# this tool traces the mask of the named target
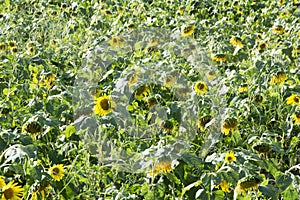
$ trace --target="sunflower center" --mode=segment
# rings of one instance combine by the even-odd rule
[[[52,170],[54,175],[60,174],[59,173],[60,170],[57,168],[55,168]]]
[[[228,156],[227,160],[230,161],[232,161],[234,159],[230,156]]]
[[[14,196],[14,192],[12,188],[9,188],[7,189],[3,192],[5,199],[10,199]]]
[[[298,97],[294,97],[294,101],[295,103],[299,103],[299,98]]]
[[[199,83],[197,87],[199,90],[205,89],[203,88],[205,87],[203,83]]]
[[[101,108],[104,110],[108,110],[110,107],[109,101],[107,99],[103,99],[100,103]]]

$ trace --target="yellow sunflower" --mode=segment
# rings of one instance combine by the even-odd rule
[[[192,35],[194,32],[195,27],[196,26],[193,25],[189,26],[183,29],[181,33],[183,37],[186,37]]]
[[[115,105],[113,101],[111,100],[111,96],[107,96],[105,93],[103,96],[96,98],[95,99],[96,103],[94,107],[94,113],[97,115],[104,116],[112,112],[113,110],[114,105]]]
[[[2,198],[0,199],[5,200],[21,200],[23,195],[23,188],[21,186],[17,186],[18,184],[19,183],[14,183],[14,181],[10,181],[8,184],[3,186],[2,189]]]
[[[211,57],[213,61],[221,62],[225,62],[227,59],[225,55],[226,54],[213,54]]]
[[[293,115],[293,120],[294,120],[296,124],[300,124],[300,112],[298,113]]]
[[[44,83],[50,90],[54,85],[55,75],[53,74],[51,74],[47,76],[44,81]]]
[[[212,118],[209,116],[205,116],[201,118],[200,119],[197,124],[198,127],[202,132],[205,128],[206,124],[208,124],[211,120]]]
[[[12,47],[11,49],[11,53],[13,53],[14,54],[18,52],[18,48],[16,47]]]
[[[243,86],[239,87],[238,92],[241,93],[249,91],[248,90],[248,86],[244,85],[246,86]]]
[[[63,164],[55,164],[54,166],[49,169],[49,173],[52,178],[56,181],[60,181],[64,175],[64,173]]]
[[[5,43],[0,43],[0,52],[5,52],[7,49],[7,47]]]
[[[300,100],[299,96],[298,96],[294,94],[291,95],[291,96],[286,99],[287,100],[287,104],[290,105],[299,105],[300,107]]]
[[[124,47],[124,46],[126,42],[125,41],[122,37],[116,36],[114,37],[110,40],[108,42],[113,48]]]
[[[10,48],[16,47],[16,42],[14,41],[8,41],[7,43]]]
[[[230,42],[232,45],[240,48],[244,46],[243,45],[241,39],[237,37],[234,37],[230,39]]]
[[[226,163],[228,164],[236,160],[236,158],[234,152],[230,151],[232,152],[226,153],[225,158]]]
[[[284,31],[284,27],[280,25],[277,26],[272,29],[272,32],[275,34],[282,34]]]
[[[286,80],[287,77],[285,73],[278,73],[278,74],[272,77],[269,83],[271,85],[272,85],[276,84],[281,83]]]
[[[175,169],[172,166],[172,162],[168,160],[169,161],[163,161],[156,163],[152,169],[151,169],[149,173],[151,176],[155,176],[160,173],[165,173],[173,171]]]
[[[220,189],[224,192],[229,193],[230,191],[229,190],[229,186],[227,182],[228,181],[222,180],[219,185],[215,186],[215,188]]]
[[[165,88],[166,87],[170,87],[174,85],[175,79],[175,78],[171,76],[167,76],[166,78],[165,76],[164,83]]]
[[[207,93],[208,89],[208,87],[206,83],[202,81],[198,81],[198,83],[197,81],[194,87],[194,91],[195,89],[196,94],[201,95],[203,95]]]
[[[149,95],[150,91],[149,87],[147,86],[149,85],[144,85],[140,87],[134,92],[134,94],[135,98],[139,100],[141,100]]]
[[[230,120],[225,120],[222,126],[222,132],[226,135],[228,135],[231,130],[232,134],[234,133],[234,132],[237,128],[237,121],[234,119],[228,119]]]
[[[129,77],[128,84],[130,86],[138,82],[138,80],[139,76],[137,74],[133,74]]]
[[[267,43],[265,42],[263,42],[258,45],[258,49],[260,52],[264,50],[267,46]]]
[[[3,176],[0,176],[0,189],[5,186],[5,181]]]

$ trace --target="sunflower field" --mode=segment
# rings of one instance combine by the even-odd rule
[[[84,199],[122,200],[127,199],[155,200],[232,199],[238,200],[271,199],[300,200],[300,12],[300,2],[296,0],[241,1],[225,0],[182,1],[176,0],[123,0],[119,1],[107,0],[0,0],[0,196],[1,200]]]

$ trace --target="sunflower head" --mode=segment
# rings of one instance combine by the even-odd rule
[[[215,186],[215,188],[220,189],[224,192],[227,193],[231,192],[229,190],[229,186],[227,182],[228,181],[222,180],[219,185]]]
[[[128,84],[129,86],[133,85],[137,83],[139,78],[138,74],[134,73],[135,74],[130,75],[128,80]]]
[[[11,53],[13,53],[14,54],[18,52],[18,48],[16,47],[12,47],[11,49]]]
[[[240,180],[238,185],[237,188],[237,192],[239,193],[246,192],[246,191],[258,189],[258,185],[262,182],[262,178],[260,177],[248,177],[244,178]]]
[[[60,181],[64,175],[64,171],[63,164],[56,164],[50,168],[49,171],[50,176],[56,181]]]
[[[0,52],[5,52],[7,49],[7,47],[5,43],[0,43]]]
[[[15,181],[10,181],[8,184],[2,187],[2,200],[21,200],[21,199],[23,195],[23,188],[16,183],[13,182]]]
[[[227,59],[225,54],[213,54],[211,57],[213,61],[221,62],[225,62]]]
[[[259,104],[261,104],[263,101],[263,96],[261,95],[255,95],[254,100],[256,102]]]
[[[192,35],[194,32],[195,26],[194,25],[190,25],[190,26],[185,27],[182,31],[181,33],[183,37],[186,37]]]
[[[171,120],[168,120],[164,121],[161,125],[161,129],[166,132],[168,133],[172,132],[172,131],[174,128],[174,124]]]
[[[175,81],[175,77],[171,76],[166,76],[164,79],[164,86],[166,87],[170,87],[174,85]]]
[[[201,118],[200,119],[197,124],[199,129],[202,131],[205,129],[206,124],[207,124],[211,121],[212,117],[210,116],[205,116]]]
[[[286,80],[287,77],[285,73],[281,72],[278,73],[272,77],[269,83],[270,85],[274,85],[275,84],[281,83]]]
[[[167,161],[162,161],[155,163],[153,167],[151,168],[149,173],[151,176],[155,176],[160,173],[165,173],[173,171],[174,169],[172,165],[172,162],[169,160],[165,160]]]
[[[194,87],[194,91],[195,89],[196,94],[201,95],[203,95],[207,93],[208,89],[208,87],[206,83],[202,81],[198,81],[198,83],[197,81]]]
[[[139,87],[134,93],[135,98],[139,100],[141,100],[149,95],[150,91],[149,86],[147,85],[143,85]]]
[[[300,107],[300,100],[299,96],[298,96],[294,94],[291,95],[291,96],[286,99],[288,105],[299,105]]]
[[[267,46],[267,43],[265,42],[263,42],[259,44],[258,47],[259,52],[263,52]]]
[[[266,143],[260,143],[262,142],[255,144],[253,147],[253,149],[259,153],[265,153],[269,151],[270,149],[270,145]]]
[[[15,47],[16,47],[16,42],[14,41],[8,41],[7,43],[10,48]]]
[[[277,25],[279,26],[275,26],[272,30],[273,33],[276,34],[282,34],[284,31],[284,27],[281,25]]]
[[[225,158],[226,163],[228,164],[236,160],[236,158],[234,152],[230,151],[232,152],[226,153]]]
[[[107,42],[114,48],[124,47],[125,43],[126,43],[124,39],[122,37],[116,36],[114,37],[110,40]]]
[[[233,133],[234,133],[234,132],[237,128],[237,120],[235,119],[227,119],[223,122],[222,129],[223,133],[226,135],[228,135],[230,131]]]
[[[31,134],[34,134],[42,132],[42,127],[39,123],[35,121],[30,121],[32,122],[29,122],[25,124],[24,123],[23,130]]]
[[[97,115],[104,116],[112,112],[115,104],[114,103],[111,99],[111,96],[107,96],[105,93],[103,96],[96,98],[95,99],[94,113]]]
[[[230,39],[230,43],[234,46],[241,47],[239,48],[243,47],[243,45],[241,39],[238,37],[234,37]]]

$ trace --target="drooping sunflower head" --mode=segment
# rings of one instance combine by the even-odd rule
[[[285,73],[281,72],[278,73],[272,77],[269,83],[270,85],[274,85],[275,84],[281,83],[286,80],[287,77]]]
[[[197,124],[199,129],[202,131],[204,130],[206,125],[212,120],[212,117],[210,116],[205,116],[201,118],[200,119]]]
[[[278,25],[276,26],[272,29],[272,32],[275,34],[282,34],[284,31],[284,27],[282,25]]]
[[[267,143],[260,142],[256,144],[253,146],[253,149],[259,153],[265,153],[269,151],[270,149],[270,145]]]
[[[291,95],[291,96],[286,99],[288,105],[299,105],[300,107],[300,97],[294,94]]]
[[[130,75],[128,80],[128,84],[129,86],[133,85],[137,83],[139,78],[138,74],[134,73],[135,74]]]
[[[228,135],[230,131],[233,133],[234,133],[234,132],[237,128],[237,120],[235,119],[227,119],[223,122],[222,129],[223,133],[226,135]]]
[[[225,158],[225,162],[228,164],[236,160],[236,158],[234,152],[230,151],[232,152],[226,153]]]
[[[254,190],[258,189],[258,185],[262,182],[262,178],[260,177],[246,177],[240,180],[238,185],[237,187],[237,191],[238,193],[242,193],[250,190]]]
[[[18,186],[18,183],[14,183],[14,181],[10,181],[10,182],[2,187],[2,200],[21,200],[23,195],[23,191],[24,189],[20,186]]]
[[[174,124],[171,120],[168,120],[164,121],[161,125],[161,129],[166,132],[168,133],[172,132],[172,131],[174,128]]]
[[[31,134],[34,134],[42,132],[42,127],[39,123],[35,121],[30,121],[32,122],[28,122],[24,124],[23,129],[25,131]]]
[[[239,48],[243,47],[243,45],[241,39],[238,37],[234,37],[230,39],[230,43],[234,46],[241,47]]]
[[[255,95],[254,100],[256,102],[259,104],[261,104],[263,101],[263,96],[261,95]]]
[[[164,86],[166,87],[170,87],[174,85],[175,81],[175,77],[171,76],[166,76],[164,79]]]
[[[56,164],[50,168],[49,171],[50,176],[56,181],[60,181],[64,175],[64,171],[63,164]]]
[[[126,42],[124,39],[124,38],[117,36],[114,37],[110,40],[108,42],[113,48],[124,47],[124,46]]]
[[[195,26],[194,25],[190,25],[190,26],[185,27],[182,31],[181,33],[183,37],[186,37],[192,35],[194,32]]]
[[[154,166],[150,170],[149,174],[151,175],[149,176],[156,176],[157,174],[170,172],[174,170],[173,166],[172,165],[172,161],[170,160],[166,160],[164,161],[160,161],[154,164]]]
[[[96,102],[94,108],[94,113],[97,115],[104,116],[112,112],[114,107],[114,103],[111,98],[111,96],[107,96],[105,93],[103,96],[96,98],[95,99]]]
[[[225,54],[213,54],[211,57],[213,61],[221,62],[225,62],[227,59]]]
[[[206,83],[202,81],[198,81],[194,86],[194,91],[195,89],[196,94],[201,95],[203,95],[207,93],[208,89],[208,87]]]
[[[139,100],[141,100],[149,95],[150,91],[149,86],[147,85],[143,85],[139,87],[134,93],[135,98]]]

